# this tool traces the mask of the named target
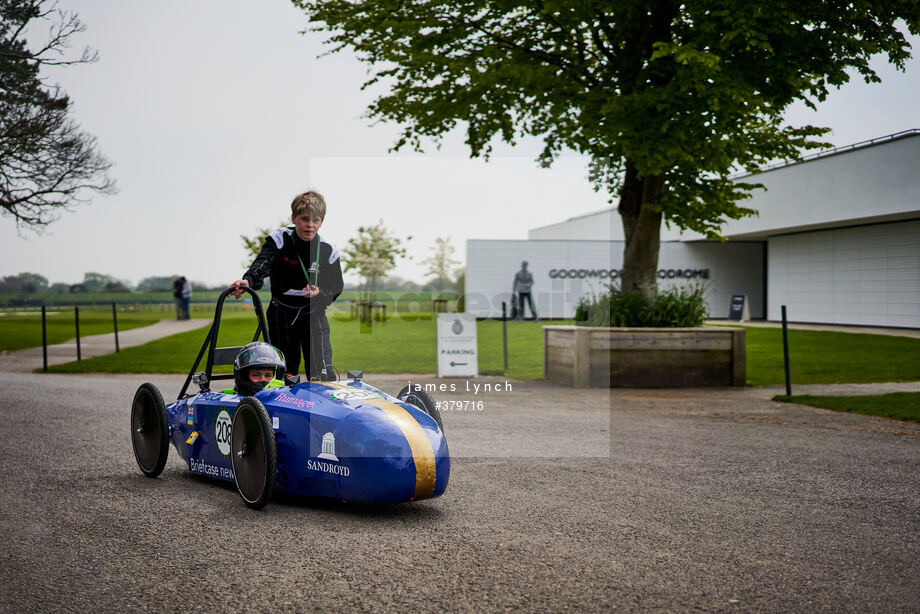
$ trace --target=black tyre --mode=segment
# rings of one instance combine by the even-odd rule
[[[397,398],[401,401],[414,405],[432,417],[438,425],[439,429],[443,432],[443,425],[439,411],[430,395],[417,385],[410,385],[405,387],[398,393]]]
[[[136,460],[142,472],[149,477],[157,477],[162,471],[167,461],[169,440],[169,430],[165,405],[159,390],[152,383],[144,383],[138,389],[134,397],[131,414],[131,434],[133,448]]]
[[[247,506],[254,509],[261,509],[267,504],[271,497],[277,477],[277,454],[275,438],[268,413],[260,401],[252,397],[248,397],[240,401],[232,421],[230,440],[231,448],[230,452],[235,481],[239,494]]]

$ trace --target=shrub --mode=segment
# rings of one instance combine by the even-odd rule
[[[577,325],[592,326],[631,327],[688,327],[701,326],[708,314],[704,296],[705,289],[701,286],[693,286],[667,289],[659,292],[654,301],[648,302],[639,293],[622,291],[620,288],[610,285],[607,290],[596,295],[585,295],[579,302],[576,308],[575,318]]]
[[[580,323],[587,322],[589,315],[589,310],[595,299],[595,297],[589,298],[587,294],[579,299],[575,312],[574,319],[576,323]]]

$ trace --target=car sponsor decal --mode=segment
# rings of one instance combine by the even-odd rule
[[[377,392],[345,386],[344,388],[334,390],[330,395],[332,398],[343,401],[352,401],[376,399],[383,398],[383,395]]]
[[[350,474],[350,468],[339,464],[315,461],[312,459],[307,459],[307,467],[309,470],[327,473],[344,477],[348,477]]]
[[[416,483],[412,500],[429,498],[434,490],[436,481],[436,468],[434,450],[424,430],[415,419],[407,410],[385,398],[382,394],[366,390],[362,392],[373,393],[369,398],[363,398],[367,403],[384,411],[389,420],[399,428],[409,445],[416,469]],[[344,384],[329,382],[321,383],[340,392],[346,389],[350,391],[357,391],[362,389],[352,388]]]
[[[280,423],[279,418],[278,416],[274,416],[273,418],[272,416],[272,426],[273,430],[277,430],[280,429]]]
[[[300,398],[281,392],[274,397],[273,401],[276,402],[301,408],[313,407],[316,403],[312,401]]]
[[[339,460],[335,453],[335,438],[333,433],[329,432],[324,434],[322,442],[322,450],[318,457],[319,458],[338,462]]]
[[[324,434],[322,442],[322,451],[318,458],[330,462],[323,462],[310,459],[307,460],[307,468],[313,471],[317,471],[348,478],[350,474],[350,468],[340,464],[334,464],[340,462],[335,453],[335,438],[333,433],[328,432]]]
[[[199,432],[195,431],[194,432],[193,431],[187,440],[186,439],[186,444],[190,445],[194,444],[197,440],[199,436]]]
[[[206,460],[190,457],[189,460],[189,467],[191,471],[204,475],[212,477],[218,477],[226,479],[234,479],[232,468],[226,467],[222,467],[209,464]]]
[[[230,450],[230,436],[232,421],[229,412],[225,409],[220,411],[215,422],[215,439],[219,451],[222,456],[229,456]]]
[[[192,405],[189,405],[188,408],[187,424],[189,425],[193,425],[194,423],[194,409]]]

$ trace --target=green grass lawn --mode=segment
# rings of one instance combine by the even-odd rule
[[[42,345],[41,311],[26,312],[20,311],[0,312],[0,351],[13,351]],[[75,338],[75,320],[73,308],[62,309],[48,308],[47,313],[47,341],[49,345],[60,343]],[[83,307],[79,310],[80,332],[81,337],[113,332],[113,318],[110,308],[91,309]],[[166,317],[175,317],[168,312],[118,312],[119,331],[151,325]]]
[[[772,398],[775,401],[794,403],[838,411],[880,416],[908,421],[920,422],[920,392],[898,392],[880,395],[862,396],[850,396],[778,395]]]
[[[69,363],[49,366],[48,371],[62,373],[107,372],[150,373],[179,373],[188,372],[204,341],[208,328],[199,329],[174,335],[139,346],[124,348],[120,352]],[[228,311],[223,313],[222,324],[217,343],[218,347],[237,345],[243,345],[252,339],[256,325],[256,318],[251,312],[239,311]]]
[[[109,307],[113,301],[120,305],[139,304],[162,305],[167,310],[171,309],[174,299],[171,291],[125,291],[121,292],[53,293],[48,292],[31,294],[0,294],[0,307],[28,304],[33,305],[44,304],[50,306],[97,305],[101,307]],[[420,303],[428,306],[435,295],[455,301],[458,295],[455,291],[445,291],[441,293],[381,290],[376,293],[376,302],[388,304],[387,310],[392,312],[392,307],[398,303],[403,306],[413,303]],[[195,290],[191,297],[192,305],[201,304],[210,306],[212,310],[221,290]],[[343,291],[338,300],[342,302],[359,298],[359,292],[353,290]],[[264,288],[257,293],[266,305],[270,299],[270,291]]]
[[[343,319],[330,318],[334,363],[341,371],[362,370],[371,373],[434,373],[436,369],[436,321],[425,314],[412,322],[402,318],[391,318],[384,324],[374,326],[370,331],[342,315]],[[49,371],[63,373],[88,372],[187,373],[204,340],[206,329],[176,335],[140,346],[124,349],[119,353],[49,367]],[[511,378],[529,380],[542,378],[542,324],[529,322],[508,322],[509,368],[506,375]],[[481,321],[477,324],[480,374],[503,374],[501,321]],[[255,318],[251,313],[231,312],[223,314],[218,346],[242,345],[251,339],[255,329]]]
[[[126,291],[122,292],[52,293],[48,292],[31,294],[0,294],[0,306],[14,306],[28,300],[28,304],[37,305],[44,304],[50,306],[96,305],[100,307],[110,307],[113,301],[121,305],[141,304],[162,305],[168,310],[174,303],[174,298],[171,291]],[[221,290],[195,290],[192,295],[192,304],[201,303],[209,304],[212,308]],[[260,298],[267,302],[270,296],[269,291],[259,291]]]
[[[790,352],[790,370],[792,384],[818,384],[920,381],[920,340],[904,337],[790,329],[788,333]],[[779,328],[746,327],[746,384],[755,386],[784,384],[782,332]]]
[[[902,381],[920,381],[920,340],[900,337],[817,331],[790,330],[792,385]],[[369,332],[343,312],[330,316],[334,363],[341,371],[358,369],[370,372],[434,373],[436,369],[436,323],[427,313],[391,318],[384,324],[376,326]],[[137,372],[178,373],[187,372],[204,339],[205,331],[201,330],[178,335],[135,348],[127,348],[118,354],[50,367],[51,372]],[[747,331],[747,383],[754,386],[777,385],[784,383],[781,330],[749,327]],[[542,378],[542,323],[508,322],[509,377],[527,380]],[[501,321],[481,321],[477,323],[480,374],[499,374],[503,372]],[[224,315],[219,345],[239,345],[251,338],[256,323],[252,312],[228,311]],[[567,321],[551,324],[571,324]]]

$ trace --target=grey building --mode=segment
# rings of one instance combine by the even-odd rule
[[[731,294],[747,294],[752,318],[780,319],[780,305],[787,305],[790,321],[920,328],[920,130],[912,130],[806,157],[804,161],[767,168],[752,180],[767,186],[744,203],[760,212],[758,216],[729,222],[722,228],[727,242],[712,242],[695,233],[663,229],[658,275],[663,285],[698,283],[704,284],[711,318],[727,317]],[[478,316],[500,316],[501,302],[510,300],[512,277],[523,259],[528,261],[535,280],[533,294],[540,317],[571,317],[581,295],[597,291],[618,276],[622,263],[623,240],[621,220],[615,209],[607,209],[531,230],[526,241],[467,241],[467,309]]]

